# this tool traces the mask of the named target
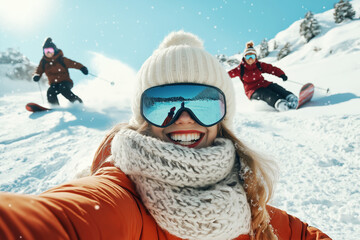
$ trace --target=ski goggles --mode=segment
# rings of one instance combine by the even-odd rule
[[[55,53],[54,48],[44,48],[43,50],[45,54],[50,53],[54,53],[54,51]]]
[[[226,111],[226,101],[224,93],[219,89],[215,87],[201,84],[187,83],[181,83],[177,84],[172,84],[162,85],[150,88],[144,91],[141,97],[141,114],[145,120],[154,125],[161,128],[164,128],[174,123],[179,117],[183,111],[187,111],[193,120],[202,126],[209,127],[214,125],[221,121],[225,117]]]
[[[247,60],[251,59],[249,58],[256,59],[256,55],[254,54],[250,54],[252,55],[247,55],[245,56],[246,60]]]

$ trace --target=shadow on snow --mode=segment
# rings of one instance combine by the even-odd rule
[[[68,112],[72,114],[75,118],[74,120],[66,121],[65,122],[64,117],[60,117],[60,121],[57,125],[52,131],[55,131],[63,129],[67,129],[68,127],[79,126],[83,126],[89,128],[100,130],[106,130],[119,120],[128,119],[131,113],[130,110],[105,109],[105,113],[101,113],[84,108],[80,108],[76,106],[77,107],[63,108],[56,108],[49,111],[30,113],[29,118],[33,119],[37,119],[42,117],[47,114],[51,114],[53,112]]]
[[[306,104],[306,107],[323,106],[329,105],[333,105],[349,101],[353,99],[360,99],[360,96],[358,96],[352,93],[337,93],[337,94],[326,96],[319,98],[314,99],[310,102]]]

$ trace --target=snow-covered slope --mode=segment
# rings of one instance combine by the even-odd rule
[[[235,129],[237,136],[254,149],[278,162],[280,173],[279,180],[272,204],[321,229],[335,239],[357,239],[360,234],[360,83],[360,21],[349,21],[334,25],[332,17],[332,10],[315,16],[321,25],[322,33],[307,44],[298,35],[300,21],[296,22],[268,42],[276,40],[278,44],[289,42],[294,46],[292,53],[279,61],[275,60],[276,51],[272,51],[263,61],[271,63],[283,69],[289,77],[289,82],[281,82],[278,78],[267,75],[267,79],[272,80],[295,92],[301,87],[292,81],[304,83],[311,82],[317,87],[313,101],[299,110],[279,113],[259,102],[250,102],[244,95],[242,85],[238,78],[233,80],[237,96],[237,112],[235,122]],[[6,91],[0,98],[0,190],[13,192],[37,194],[53,186],[70,180],[89,166],[98,145],[107,132],[115,123],[127,121],[131,114],[130,103],[135,75],[134,71],[120,62],[95,54],[94,63],[90,69],[102,78],[89,78],[80,84],[75,83],[74,92],[84,99],[84,105],[70,105],[63,99],[59,99],[62,107],[50,112],[32,114],[25,111],[24,105],[30,101],[42,103],[42,99],[36,83],[28,83],[34,91]],[[360,0],[352,1],[356,13],[360,13]],[[2,84],[13,86],[14,81],[3,78]],[[331,88],[327,95],[321,88]],[[115,85],[110,85],[108,81],[114,81]],[[46,88],[42,88],[43,96]]]
[[[298,92],[300,87],[297,83],[313,82],[317,88],[312,102],[301,109],[284,113],[277,113],[261,102],[251,102],[245,97],[242,85],[238,78],[233,79],[236,88],[238,101],[237,130],[238,136],[254,148],[259,149],[265,154],[277,160],[281,171],[278,185],[273,204],[318,227],[329,234],[334,239],[357,239],[360,234],[360,109],[360,20],[348,21],[338,24],[333,23],[332,10],[324,13],[315,15],[321,26],[322,33],[307,43],[299,35],[299,28],[301,21],[297,21],[287,29],[277,34],[275,38],[269,41],[270,55],[261,60],[272,64],[283,69],[290,79],[286,82],[267,74],[266,78],[275,82],[294,92]],[[280,45],[290,41],[292,48],[292,53],[278,62],[276,58]],[[353,1],[353,8],[360,14],[360,1]],[[271,47],[275,40],[279,46],[275,52]],[[235,55],[230,58],[241,59],[242,55]],[[328,94],[322,89],[331,89]]]

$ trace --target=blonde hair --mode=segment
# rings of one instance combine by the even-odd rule
[[[223,123],[219,123],[218,136],[229,139],[235,144],[237,158],[240,159],[243,166],[241,166],[241,173],[244,183],[244,187],[251,210],[251,219],[252,239],[259,240],[273,240],[277,239],[270,224],[270,218],[266,208],[267,203],[269,202],[272,196],[277,171],[277,167],[276,163],[268,159],[262,157],[243,144]],[[103,157],[108,156],[108,154],[104,154],[111,145],[111,141],[118,131],[123,128],[128,128],[148,136],[152,135],[150,125],[145,121],[139,128],[135,128],[128,124],[121,123],[113,127],[100,145],[96,152],[93,165],[91,169],[93,174],[101,165],[98,160],[104,160]]]
[[[277,165],[274,161],[265,158],[256,153],[239,140],[234,134],[221,123],[219,129],[218,137],[223,137],[231,140],[235,145],[237,157],[242,161],[240,162],[246,166],[241,166],[241,172],[244,182],[244,187],[251,210],[251,224],[253,239],[260,240],[273,240],[277,238],[270,223],[270,217],[266,209],[267,204],[270,200],[273,194],[274,186],[278,170]]]

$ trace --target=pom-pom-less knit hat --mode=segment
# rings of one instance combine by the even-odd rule
[[[138,73],[137,78],[137,83],[132,106],[133,115],[129,123],[134,126],[139,126],[145,121],[141,115],[140,110],[140,103],[141,95],[146,89],[160,85],[176,83],[193,83],[204,84],[217,87],[225,93],[227,113],[223,121],[226,126],[231,129],[235,108],[235,96],[233,84],[228,74],[216,58],[204,50],[202,41],[196,36],[190,33],[180,31],[170,33],[148,59],[144,63]]]

